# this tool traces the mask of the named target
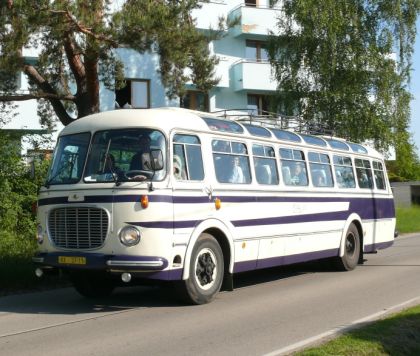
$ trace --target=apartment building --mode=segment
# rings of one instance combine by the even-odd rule
[[[202,8],[194,11],[193,16],[196,20],[196,27],[204,31],[217,28],[219,17],[231,19],[238,18],[238,23],[227,31],[223,38],[210,42],[210,51],[220,59],[215,71],[216,77],[220,79],[217,85],[207,93],[197,91],[193,84],[187,85],[187,91],[184,97],[170,100],[166,97],[164,88],[158,74],[158,59],[156,55],[150,54],[139,54],[129,49],[119,49],[118,53],[125,66],[125,76],[127,80],[127,87],[116,93],[104,90],[102,97],[101,110],[109,110],[114,108],[116,103],[117,107],[129,106],[144,108],[167,106],[182,107],[212,112],[227,109],[245,109],[268,110],[268,96],[273,94],[276,89],[276,82],[272,79],[271,70],[266,49],[266,44],[269,30],[274,29],[280,12],[279,8],[270,6],[270,0],[214,0],[207,3],[202,3]]]
[[[271,0],[212,0],[193,12],[197,28],[206,31],[217,28],[219,17],[239,19],[236,25],[228,29],[222,38],[211,42],[210,51],[220,59],[215,71],[216,77],[220,79],[217,85],[207,93],[198,91],[192,83],[187,85],[186,95],[181,98],[169,99],[166,95],[159,76],[159,61],[157,55],[152,53],[140,54],[132,49],[124,48],[117,49],[117,54],[124,64],[127,86],[121,90],[111,91],[102,86],[100,94],[100,110],[104,111],[127,107],[146,108],[167,106],[182,107],[212,112],[227,109],[252,109],[256,111],[263,111],[268,110],[268,97],[274,94],[276,87],[276,83],[272,78],[271,67],[268,61],[266,46],[269,30],[275,29],[277,19],[280,14],[279,8],[270,5]],[[3,128],[18,130],[37,130],[41,129],[36,112],[36,101],[19,102],[18,116]],[[27,87],[26,77],[22,75],[19,79],[21,83],[21,90],[25,91]],[[36,58],[36,53],[26,48],[24,56]],[[62,130],[61,124],[57,122],[56,131]]]

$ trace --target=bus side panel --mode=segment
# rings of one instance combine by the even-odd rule
[[[388,247],[393,244],[395,228],[395,212],[393,199],[390,196],[372,197],[373,198],[360,199],[352,204],[352,209],[362,217],[364,248],[364,252],[372,252],[379,249]]]
[[[252,269],[255,256],[251,253],[246,254],[247,246],[251,240],[254,244],[259,240],[258,262],[255,268],[262,268],[285,264],[338,255],[339,246],[345,219],[348,215],[349,202],[344,201],[332,202],[313,202],[309,197],[306,201],[299,198],[288,197],[283,203],[283,198],[279,196],[279,202],[269,203],[245,203],[240,207],[231,206],[226,212],[228,217],[232,218],[235,226],[236,241],[245,242],[245,246],[237,243],[235,253],[237,257],[242,255],[247,257],[248,263],[243,260],[236,259],[235,271]]]

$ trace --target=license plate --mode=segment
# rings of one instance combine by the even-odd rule
[[[86,259],[85,257],[67,256],[60,256],[58,258],[58,262],[61,264],[82,265],[86,265]]]

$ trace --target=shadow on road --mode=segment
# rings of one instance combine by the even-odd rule
[[[330,260],[320,260],[309,262],[271,268],[241,273],[234,276],[234,288],[238,288],[247,287],[264,283],[267,283],[304,274],[330,272],[334,272],[334,268]]]
[[[140,286],[117,288],[111,296],[105,298],[87,299],[81,296],[72,288],[63,288],[46,291],[0,297],[0,313],[52,314],[71,315],[91,313],[110,313],[139,308],[182,307],[186,304],[177,300],[172,285],[160,285],[158,286]],[[304,274],[322,272],[332,272],[331,266],[321,261],[314,262],[241,273],[234,276],[234,289],[253,286],[258,287],[259,284],[267,283]]]
[[[117,288],[111,296],[104,298],[87,299],[79,295],[72,287],[46,291],[16,295],[11,295],[0,298],[0,313],[18,313],[41,314],[59,314],[70,315],[92,313],[109,313],[127,310],[136,308],[169,307],[183,305],[171,296],[167,288],[156,286],[135,286],[137,287]]]

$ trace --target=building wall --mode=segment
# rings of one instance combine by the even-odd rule
[[[219,58],[219,63],[215,69],[215,76],[220,82],[208,93],[209,103],[209,111],[216,111],[226,109],[247,109],[247,94],[254,94],[269,95],[274,93],[276,89],[276,83],[272,76],[270,63],[264,61],[256,62],[246,56],[246,43],[247,39],[262,41],[267,40],[268,32],[275,24],[275,20],[280,14],[279,10],[269,8],[269,0],[258,0],[258,7],[245,7],[244,1],[236,0],[226,0],[224,1],[212,1],[208,3],[202,4],[202,8],[194,11],[193,16],[196,20],[197,28],[204,30],[216,29],[221,16],[225,18],[245,14],[246,18],[241,20],[240,24],[226,31],[223,37],[210,43],[210,51]],[[146,79],[150,81],[150,107],[173,106],[180,106],[180,100],[167,98],[158,72],[159,64],[158,55],[151,53],[141,54],[129,49],[118,49],[117,54],[125,65],[125,74],[127,79]],[[115,94],[107,89],[101,88],[101,110],[112,110],[115,106]],[[192,83],[188,83],[187,89],[195,89]]]
[[[392,190],[394,195],[394,201],[396,206],[401,207],[409,207],[413,204],[420,204],[420,181],[413,181],[411,182],[401,182],[391,183]]]
[[[408,186],[396,186],[392,187],[392,191],[393,191],[395,205],[399,207],[410,207],[411,205],[411,187],[407,185]]]

